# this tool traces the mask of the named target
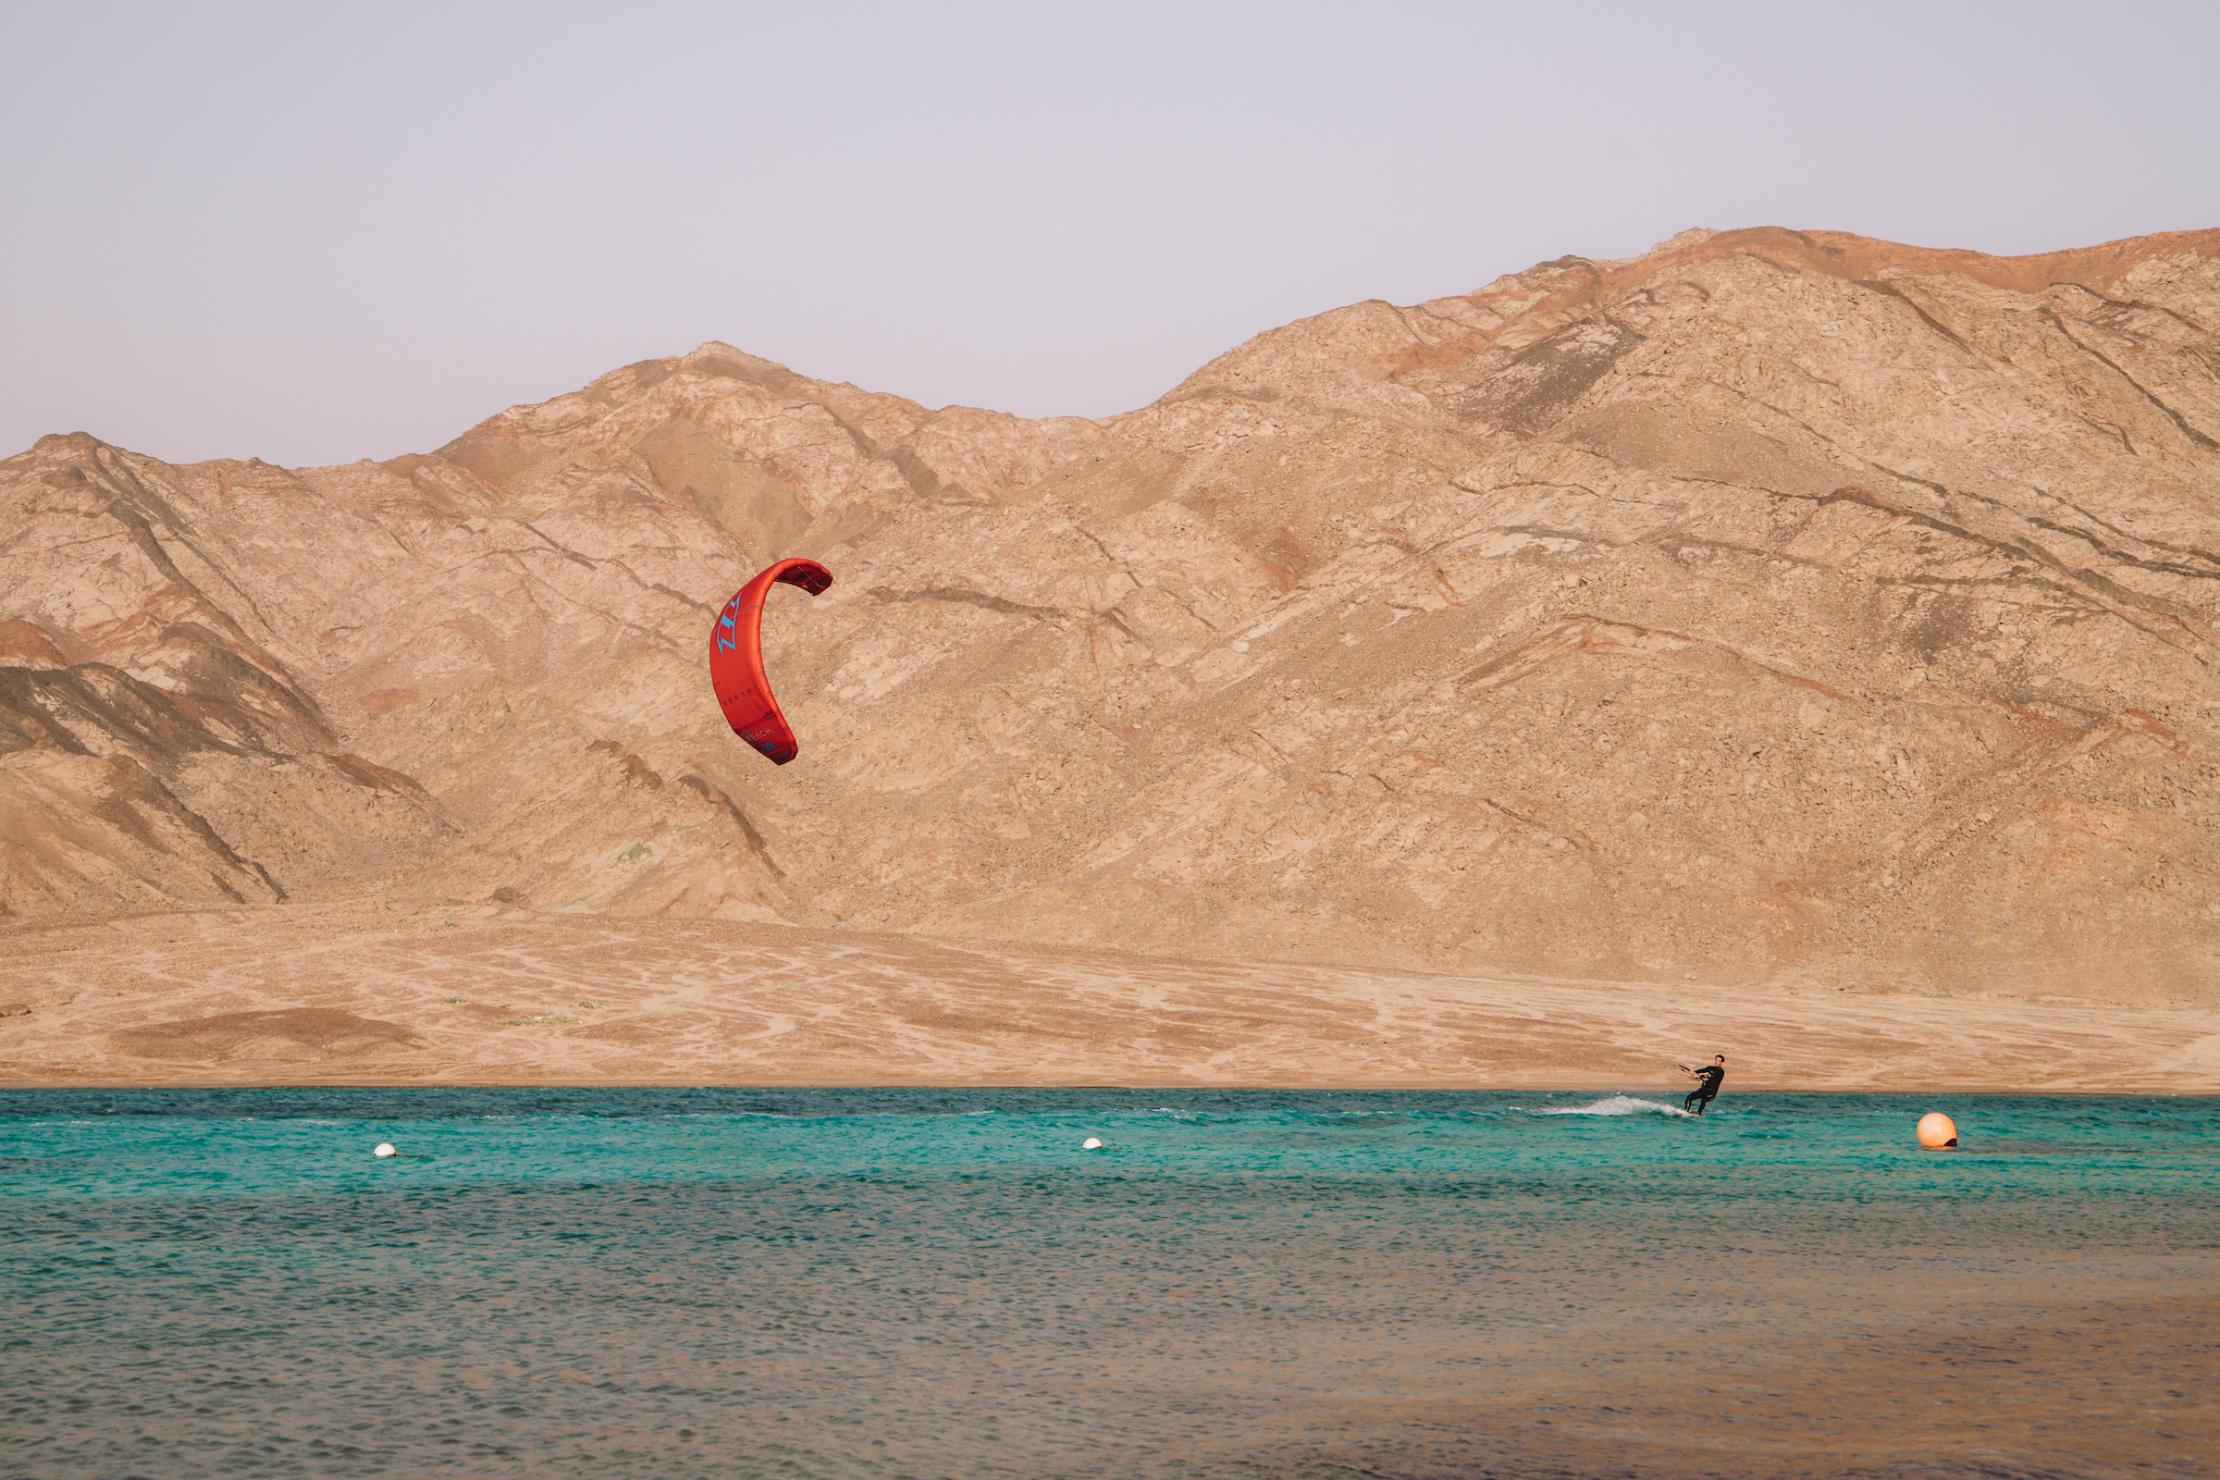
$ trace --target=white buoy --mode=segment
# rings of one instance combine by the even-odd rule
[[[374,1156],[380,1158],[391,1158],[398,1154],[394,1145],[388,1142],[381,1142],[374,1149]]]
[[[1089,1136],[1082,1143],[1083,1149],[1092,1150],[1102,1149],[1103,1143],[1098,1137]]]

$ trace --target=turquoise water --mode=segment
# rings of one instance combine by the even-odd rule
[[[1979,1097],[1949,1101],[1966,1149],[1920,1154],[1910,1129],[1933,1099],[1735,1094],[1701,1122],[1665,1113],[1662,1095],[1114,1091],[358,1090],[0,1092],[0,1471],[10,1474],[1288,1475],[1655,1472],[2206,1473],[2219,1435],[2212,1322],[2220,1279],[2220,1101]]]

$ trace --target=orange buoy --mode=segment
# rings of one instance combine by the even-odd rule
[[[1923,1149],[1954,1149],[1958,1147],[1958,1131],[1951,1118],[1939,1112],[1930,1112],[1921,1118],[1917,1126],[1916,1135],[1918,1143]]]

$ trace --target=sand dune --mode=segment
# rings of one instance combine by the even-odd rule
[[[1806,1088],[2220,1091],[2220,1026],[2208,1011],[2112,1009],[1940,996],[1434,975],[1274,963],[1202,962],[704,921],[658,922],[493,909],[335,905],[239,909],[16,927],[1,935],[0,1010],[0,1084],[515,1083],[1169,1085],[1675,1088],[1674,1059],[1727,1051],[1732,1089]]]

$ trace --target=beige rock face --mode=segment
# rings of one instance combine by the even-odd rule
[[[1260,335],[1143,410],[1102,421],[1029,421],[814,382],[720,344],[619,370],[566,397],[501,413],[432,455],[293,472],[250,461],[171,466],[78,435],[51,437],[0,465],[0,907],[18,917],[369,895],[1466,972],[1943,989],[2156,1004],[2220,999],[2220,232],[2154,237],[2037,258],[2001,259],[1770,229],[1685,235],[1623,263],[1567,259],[1415,308],[1364,303]],[[713,611],[759,565],[791,553],[827,563],[838,583],[816,600],[781,589],[766,624],[769,662],[803,754],[775,770],[722,727],[703,657]]]

